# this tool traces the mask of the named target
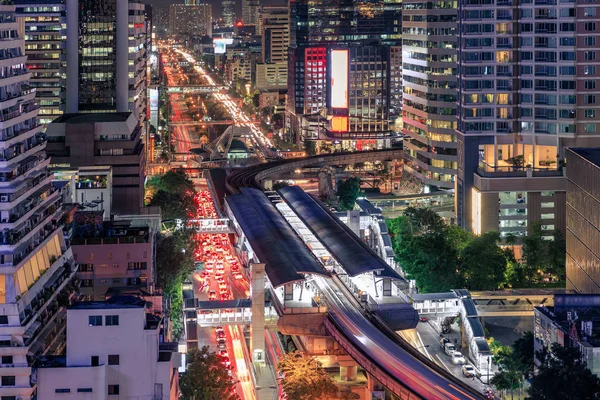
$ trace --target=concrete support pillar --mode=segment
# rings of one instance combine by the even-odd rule
[[[117,0],[116,25],[116,108],[117,112],[129,112],[129,78],[128,73],[129,65],[128,61],[129,57],[129,0]]]
[[[392,283],[391,279],[387,278],[384,278],[382,282],[383,288],[383,296],[391,296],[392,294]]]
[[[339,365],[340,369],[340,377],[342,381],[355,381],[357,378],[358,364],[348,355],[341,355],[337,357],[337,361]]]
[[[67,66],[66,81],[66,113],[78,113],[79,95],[78,91],[79,85],[79,17],[79,13],[78,0],[67,0],[66,7],[67,30],[66,41],[66,62]]]
[[[264,336],[265,326],[265,318],[264,314],[265,306],[265,265],[261,263],[252,263],[250,272],[251,276],[251,288],[252,310],[251,337],[251,349],[253,362],[261,364],[265,364],[265,340]]]
[[[290,301],[294,300],[293,295],[294,284],[292,283],[288,284],[285,284],[284,289],[284,302],[286,301]]]
[[[348,224],[350,228],[356,235],[360,237],[360,210],[349,210],[347,212],[349,224]]]

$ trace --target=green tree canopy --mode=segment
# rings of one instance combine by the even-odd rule
[[[523,368],[518,356],[513,352],[512,348],[507,346],[501,348],[495,356],[495,362],[498,366],[500,371],[494,375],[490,382],[492,384],[499,390],[510,390],[512,395],[513,390],[519,388],[523,378],[522,372]]]
[[[530,378],[533,374],[534,370],[534,334],[530,331],[528,331],[523,334],[523,336],[514,342],[512,346],[513,352],[522,365],[522,372],[526,379]]]
[[[563,279],[565,274],[566,250],[566,243],[563,233],[557,230],[553,234],[553,240],[545,239],[541,223],[538,222],[531,225],[527,235],[523,239],[523,258],[525,262],[526,273],[529,279],[529,285],[534,280],[538,278],[540,273],[549,274],[559,279]]]
[[[162,235],[158,238],[156,254],[157,278],[157,284],[166,291],[170,291],[173,286],[194,270],[194,253],[196,249],[194,241],[190,232],[184,231],[177,231],[170,235]]]
[[[545,240],[542,235],[542,230],[539,226],[533,230],[531,237],[525,237],[524,252],[527,263],[519,263],[515,258],[513,248],[517,237],[510,236],[502,240],[498,232],[493,231],[478,235],[474,235],[458,226],[446,224],[440,216],[430,209],[408,207],[401,216],[387,222],[397,261],[410,278],[416,280],[417,286],[421,292],[430,292],[443,291],[463,287],[474,290],[492,290],[508,285],[515,287],[522,287],[533,280],[540,270],[555,273],[560,270],[564,271],[564,240],[560,232],[556,232],[554,240]]]
[[[356,177],[352,177],[344,180],[339,180],[337,183],[337,194],[339,201],[339,205],[340,209],[345,210],[349,210],[353,209],[356,200],[360,195],[360,190],[361,180]]]
[[[573,347],[564,347],[554,342],[549,353],[539,355],[542,358],[540,367],[537,374],[532,379],[528,400],[587,400],[598,399],[600,395],[600,379],[589,370],[584,362],[578,349]]]
[[[189,179],[184,171],[180,170],[169,171],[158,178],[154,177],[148,182],[149,192],[153,194],[150,203],[151,206],[157,206],[161,207],[161,215],[163,220],[182,219],[187,219],[192,216],[196,207],[194,200],[195,190],[193,182]]]
[[[480,290],[491,290],[496,289],[503,283],[507,266],[507,260],[506,255],[498,245],[500,238],[499,233],[494,231],[475,236],[467,243],[460,253],[460,262],[459,269],[464,277],[466,288]]]
[[[316,400],[328,398],[335,395],[338,390],[336,384],[317,359],[313,357],[300,352],[295,351],[286,354],[280,360],[276,368],[283,377],[281,379],[283,389],[289,400]]]
[[[193,349],[188,352],[187,357],[187,370],[181,377],[179,382],[182,395],[184,400],[239,400],[239,396],[234,392],[235,386],[235,382],[230,374],[228,369],[222,364],[219,356],[214,352],[210,352],[208,346],[203,346],[202,349]]]

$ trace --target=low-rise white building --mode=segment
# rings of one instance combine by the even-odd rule
[[[76,303],[67,310],[67,346],[66,357],[55,357],[47,360],[38,371],[38,398],[46,400],[57,399],[88,399],[92,400],[123,399],[174,400],[178,398],[178,363],[170,350],[161,350],[169,345],[164,346],[160,339],[161,319],[146,312],[146,302],[131,296],[118,296],[102,302],[86,302]]]

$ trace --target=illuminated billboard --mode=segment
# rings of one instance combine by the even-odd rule
[[[231,38],[216,38],[218,39],[213,39],[213,43],[214,51],[215,54],[224,54],[226,51],[226,46],[229,45],[233,44],[233,39]]]
[[[348,132],[348,117],[346,116],[333,116],[331,120],[331,125],[330,125],[332,133],[333,132]]]
[[[331,108],[348,108],[348,50],[332,50],[331,55],[331,86],[330,90],[331,96]]]

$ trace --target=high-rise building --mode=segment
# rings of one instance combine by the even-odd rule
[[[592,3],[577,8],[572,2],[558,6],[542,2],[520,3],[517,11],[514,0],[504,0],[495,4],[478,1],[461,2],[459,7],[458,58],[458,171],[456,197],[457,219],[459,224],[478,233],[496,229],[503,236],[510,234],[524,236],[534,223],[540,223],[549,237],[555,229],[565,231],[565,195],[566,183],[562,167],[567,147],[600,147],[600,139],[597,134],[600,105],[596,100],[597,60],[596,41],[600,35],[600,24],[596,30],[595,16],[599,6]]]
[[[565,151],[568,164],[566,171],[567,180],[566,211],[566,289],[584,294],[600,294],[600,148],[570,148]]]
[[[25,55],[27,55],[27,66],[32,74],[30,84],[36,91],[36,97],[40,107],[38,117],[40,123],[45,125],[64,112],[64,100],[63,91],[65,75],[64,45],[65,35],[65,5],[64,0],[15,0],[17,18],[22,18],[24,22]]]
[[[401,93],[401,80],[391,80],[391,70],[396,75],[402,63],[399,49],[401,37],[401,2],[397,0],[388,0],[372,3],[354,0],[328,1],[297,0],[290,2],[290,46],[288,60],[288,101],[286,113],[286,130],[298,141],[309,139],[332,139],[359,149],[382,147],[389,143],[391,131],[390,120],[399,115],[400,109],[391,107],[394,102],[392,94]],[[321,120],[317,132],[301,129],[305,118]]]
[[[262,7],[260,11],[258,27],[262,41],[261,46],[261,61],[256,63],[254,75],[254,82],[257,89],[261,91],[268,90],[285,90],[287,87],[287,56],[289,44],[289,13],[287,7]]]
[[[242,0],[242,20],[245,25],[258,25],[259,21],[260,0]]]
[[[451,2],[433,7],[424,7],[422,2],[417,0],[403,0],[402,45],[403,58],[402,77],[403,85],[402,108],[404,143],[406,161],[405,170],[416,176],[427,185],[443,188],[453,188],[457,165],[456,123],[456,98],[457,92],[456,69],[456,57],[457,11]]]
[[[18,34],[19,25],[15,15],[15,5],[1,3],[0,8],[0,35],[3,39],[0,60],[2,64],[0,83],[0,108],[2,124],[0,128],[0,267],[0,302],[3,311],[0,317],[0,345],[2,349],[0,398],[29,400],[35,398],[36,384],[31,368],[35,357],[44,354],[51,354],[64,344],[64,322],[65,306],[69,303],[68,287],[75,272],[71,265],[72,256],[63,235],[61,220],[63,214],[61,193],[52,185],[52,175],[48,170],[49,159],[44,151],[46,142],[41,132],[42,126],[37,122],[38,107],[35,101],[35,93],[29,86],[30,72],[25,68],[26,57],[23,53],[24,41]]]
[[[169,26],[168,33],[173,35],[184,34],[195,36],[212,36],[212,6],[208,4],[188,5],[176,4],[169,5]]]
[[[160,36],[164,35],[167,33],[169,22],[169,7],[163,7],[161,8],[153,8],[153,23],[156,30],[156,34]]]
[[[262,61],[265,63],[287,62],[287,55],[289,44],[289,12],[287,7],[274,7],[262,7],[260,11],[260,32],[262,40]]]
[[[67,69],[66,100],[68,113],[113,112],[132,112],[145,127],[146,89],[147,36],[144,10],[144,4],[131,0],[67,0]]]
[[[233,27],[236,21],[235,7],[236,3],[235,0],[222,0],[222,18],[224,27]]]

